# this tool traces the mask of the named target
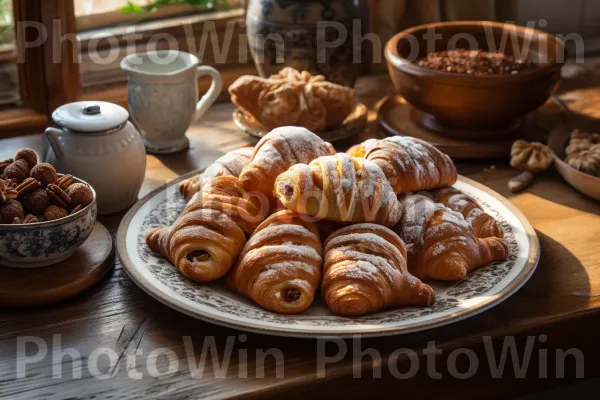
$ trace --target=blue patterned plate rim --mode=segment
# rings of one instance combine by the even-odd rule
[[[518,232],[513,235],[514,258],[522,264],[496,292],[492,290],[479,294],[474,298],[467,297],[460,303],[449,301],[440,305],[441,312],[432,309],[403,309],[391,310],[359,318],[347,318],[330,315],[301,315],[295,316],[276,314],[263,310],[235,293],[221,290],[218,284],[198,285],[188,281],[177,273],[175,268],[162,260],[163,269],[178,286],[185,286],[187,290],[180,292],[170,287],[151,272],[151,266],[139,261],[139,252],[148,252],[140,244],[146,232],[136,232],[130,229],[135,218],[145,206],[157,196],[161,196],[169,203],[168,192],[174,196],[179,182],[203,171],[193,171],[151,192],[132,207],[122,220],[117,233],[117,254],[127,274],[140,288],[165,305],[190,316],[215,324],[244,331],[277,336],[310,338],[331,337],[351,337],[358,334],[364,337],[378,337],[410,333],[435,328],[466,319],[494,307],[518,291],[530,278],[538,265],[540,254],[540,245],[536,232],[525,216],[505,198],[491,189],[468,178],[460,176],[457,185],[464,190],[472,189],[477,192],[483,192],[488,199],[502,206],[506,215],[514,222],[518,222]],[[462,293],[474,290],[468,278],[453,285],[443,293],[455,293],[456,299],[449,295],[448,300],[458,300]],[[475,276],[481,271],[488,270],[479,279],[489,279],[502,267],[492,264],[470,275]],[[131,246],[138,249],[138,255],[127,253],[127,241],[132,239]],[[428,315],[429,319],[411,322],[411,315]],[[515,235],[525,242],[520,247]],[[511,226],[502,226],[512,231]],[[518,262],[512,262],[513,267]],[[496,283],[491,289],[496,289]]]

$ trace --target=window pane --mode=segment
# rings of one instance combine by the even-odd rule
[[[126,0],[75,0],[75,10],[76,16],[82,16],[105,13],[114,11],[121,7],[126,6],[129,2]],[[131,3],[138,5],[148,5],[152,0],[135,0]]]
[[[0,0],[0,106],[15,105],[19,103],[20,99],[18,84],[18,73],[16,61],[16,51],[15,51],[12,4],[12,0]]]
[[[121,60],[128,54],[150,50],[152,45],[161,50],[176,45],[178,50],[191,51],[188,46],[191,40],[198,46],[201,42],[201,30],[194,31],[194,37],[188,37],[183,28],[184,24],[191,26],[217,18],[222,19],[243,19],[241,0],[71,0],[74,1],[81,52],[81,63],[79,68],[81,76],[81,86],[83,90],[90,88],[104,88],[108,85],[126,82],[127,77],[120,67]],[[169,32],[169,41],[163,39],[154,44],[153,40],[166,36],[162,32]],[[226,31],[224,27],[216,33],[222,36]],[[211,64],[211,54],[206,57],[206,63]],[[133,35],[142,31],[143,35]],[[239,39],[238,33],[234,38]]]

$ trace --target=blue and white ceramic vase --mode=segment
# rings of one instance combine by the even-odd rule
[[[261,76],[266,77],[277,73],[283,68],[287,66],[325,76],[327,80],[352,87],[361,70],[365,57],[364,45],[360,39],[368,32],[368,9],[367,0],[249,0],[246,20],[250,50]]]

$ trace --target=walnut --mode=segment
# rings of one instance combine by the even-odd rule
[[[581,132],[580,130],[574,130],[571,134],[568,146],[566,148],[565,152],[567,156],[574,154],[581,151],[590,149],[594,145],[600,144],[600,134],[594,133]]]
[[[67,193],[71,199],[73,206],[78,205],[86,206],[92,202],[93,198],[93,194],[91,189],[88,185],[81,183],[74,183],[67,189]]]
[[[599,177],[600,177],[600,150],[584,150],[577,153],[575,153],[567,157],[565,161],[572,167],[582,172]]]
[[[27,162],[28,166],[30,170],[37,164],[38,160],[36,153],[31,149],[27,148],[23,148],[18,151],[15,156],[15,160],[19,160],[21,159]]]
[[[37,189],[32,192],[25,195],[22,201],[25,208],[31,213],[37,215],[43,214],[43,213],[50,204],[50,198],[46,191],[42,189]]]
[[[30,170],[28,165],[26,161],[21,159],[22,160],[16,160],[5,168],[2,177],[4,179],[14,179],[18,182],[22,182],[24,180],[29,176]]]
[[[12,187],[9,182],[0,179],[0,206],[4,205],[8,200],[15,199],[18,197],[18,192],[13,188]]]
[[[0,223],[5,224],[12,224],[16,218],[23,220],[24,216],[24,210],[21,204],[16,200],[8,200],[4,206],[0,207]]]
[[[65,209],[55,205],[50,205],[44,212],[44,217],[47,221],[51,221],[63,218],[69,215],[67,211]]]
[[[553,152],[544,144],[537,142],[530,143],[523,140],[518,140],[513,143],[511,154],[511,166],[518,169],[535,172],[539,172],[549,168],[553,161]]]
[[[42,163],[35,166],[31,171],[31,177],[39,181],[42,186],[42,188],[46,188],[49,184],[53,184],[57,182],[58,178],[56,171],[52,165],[47,163]]]

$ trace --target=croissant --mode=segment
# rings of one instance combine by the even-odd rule
[[[478,238],[462,215],[424,196],[416,195],[407,196],[401,201],[404,214],[400,222],[394,229],[405,242],[407,247],[409,271],[418,278],[451,281],[461,280],[469,273],[492,262],[506,259],[509,253],[508,247],[502,239],[496,237]]]
[[[342,152],[333,156],[320,157],[309,164],[297,164],[278,177],[275,186],[275,193],[284,206],[288,209],[322,219],[340,222],[373,222],[387,226],[394,226],[401,217],[401,209],[397,198],[380,168],[375,164],[365,159],[353,158]]]
[[[242,170],[250,161],[254,151],[254,147],[246,147],[229,152],[217,160],[212,164],[202,173],[181,182],[178,187],[181,194],[188,200],[201,189],[202,186],[207,183],[210,179],[221,176],[228,176],[239,177]]]
[[[442,204],[454,211],[460,212],[471,225],[476,235],[481,238],[494,237],[503,238],[503,232],[499,223],[490,215],[484,212],[477,202],[470,196],[453,187],[449,187],[436,190],[432,192],[434,201]]]
[[[377,164],[383,171],[397,194],[401,193],[414,192],[433,189],[441,187],[450,186],[457,181],[457,172],[453,162],[449,157],[424,140],[408,137],[395,136],[376,141],[370,140],[358,146],[353,147],[350,152],[357,156],[363,153],[365,158]]]
[[[283,127],[272,131],[260,140],[255,149],[252,161],[243,169],[239,178],[242,185],[247,191],[256,191],[261,192],[270,197],[273,197],[273,186],[278,175],[284,172],[293,165],[300,163],[308,163],[317,158],[326,155],[335,154],[335,150],[332,145],[306,129],[298,127]]]
[[[316,108],[316,103],[321,104],[326,111],[326,116],[325,129],[333,129],[340,126],[356,106],[356,97],[354,89],[332,83],[325,81],[324,76],[317,76],[310,80],[304,90],[308,104]]]
[[[317,226],[305,218],[291,211],[284,210],[270,216],[258,227],[245,246],[237,264],[228,277],[229,286],[246,296],[250,297],[263,308],[277,313],[296,314],[306,310],[312,303],[321,279],[322,247]]]
[[[274,129],[278,127],[294,125],[301,126],[312,131],[323,131],[326,125],[326,111],[322,103],[308,102],[304,92],[305,82],[277,79],[266,79],[254,76],[243,76],[234,82],[230,87],[231,101],[257,122],[261,124],[267,129]]]
[[[345,316],[359,316],[380,311],[385,308],[404,306],[431,306],[435,300],[435,293],[431,287],[423,283],[407,271],[406,250],[403,241],[391,230],[382,226],[367,223],[345,227],[331,235],[325,243],[325,262],[323,270],[322,295],[328,306],[334,313]]]
[[[212,179],[190,201],[182,213],[171,227],[156,228],[148,233],[146,239],[147,244],[152,251],[166,256],[182,275],[194,281],[201,282],[213,281],[222,277],[232,268],[246,241],[246,236],[250,236],[266,215],[266,210],[257,197],[249,197],[235,177],[223,176]]]

